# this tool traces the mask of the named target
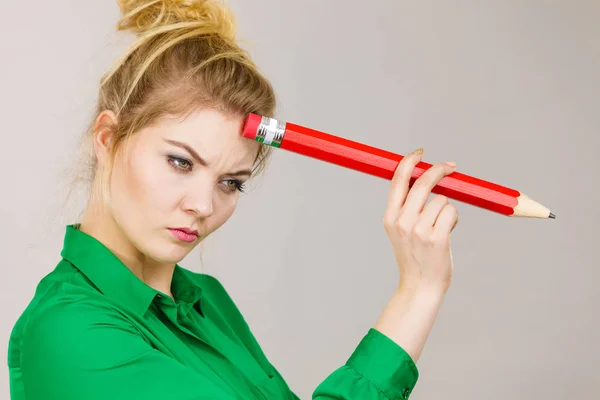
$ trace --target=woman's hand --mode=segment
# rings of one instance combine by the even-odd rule
[[[409,183],[414,169],[423,156],[421,148],[401,160],[394,174],[391,185],[386,212],[384,218],[384,225],[393,249],[400,272],[400,287],[415,288],[435,288],[446,292],[452,280],[453,266],[450,244],[450,234],[458,222],[458,213],[456,208],[448,202],[448,197],[438,194],[427,204],[432,188],[445,176],[455,171],[455,163],[442,163],[434,165],[422,174],[409,190]]]

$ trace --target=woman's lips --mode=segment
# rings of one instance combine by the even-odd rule
[[[194,242],[198,237],[197,233],[187,233],[190,232],[194,232],[196,231],[191,231],[187,229],[183,230],[183,228],[169,228],[169,230],[175,237],[184,242],[189,243]]]

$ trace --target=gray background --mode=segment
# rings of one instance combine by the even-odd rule
[[[425,162],[456,161],[459,171],[520,190],[555,211],[557,220],[511,219],[455,201],[461,220],[453,235],[455,278],[418,366],[421,376],[411,399],[598,399],[599,376],[598,265],[597,261],[600,130],[600,1],[399,1],[231,0],[246,47],[272,81],[280,98],[280,118],[403,154],[423,146]],[[315,386],[345,360],[382,311],[399,277],[382,222],[389,182],[280,150],[266,173],[241,200],[236,215],[204,244],[202,264],[198,248],[181,265],[219,277],[231,293],[273,363],[302,398],[308,399]],[[77,139],[89,121],[100,75],[115,61],[132,37],[113,33],[119,13],[115,1],[67,0],[20,2],[3,0],[0,30],[2,137],[0,217],[3,267],[0,271],[1,342],[7,344],[12,326],[31,298],[38,281],[58,263],[65,223],[73,223],[83,204],[80,196],[61,209],[65,186],[62,170],[74,166]],[[8,373],[0,374],[0,398],[8,398]]]

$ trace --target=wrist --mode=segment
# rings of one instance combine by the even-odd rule
[[[419,281],[401,280],[396,289],[396,293],[409,294],[409,295],[418,296],[444,297],[448,290],[450,285],[449,283],[435,283]]]
[[[374,328],[390,338],[407,352],[416,363],[419,358],[428,336],[444,300],[446,290],[443,285],[417,284],[409,285],[407,281],[403,281],[398,287],[381,315],[376,322]]]

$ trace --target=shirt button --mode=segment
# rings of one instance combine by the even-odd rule
[[[409,398],[410,390],[409,388],[405,388],[405,390],[403,392],[403,398],[407,399]]]

